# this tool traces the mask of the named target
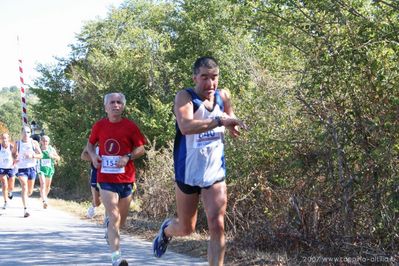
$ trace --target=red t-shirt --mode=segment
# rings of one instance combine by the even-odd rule
[[[135,123],[127,118],[123,118],[121,121],[114,123],[110,122],[108,118],[103,118],[94,124],[89,138],[89,142],[94,145],[97,143],[99,144],[99,153],[100,157],[105,158],[102,156],[124,156],[131,152],[136,147],[143,146],[146,142],[144,137]],[[135,167],[133,161],[130,160],[125,167],[124,173],[102,173],[101,165],[97,172],[97,182],[120,183],[130,183],[135,182]]]

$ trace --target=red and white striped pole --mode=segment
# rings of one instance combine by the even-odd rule
[[[21,103],[22,111],[22,120],[23,126],[27,126],[28,125],[27,112],[26,100],[25,89],[25,85],[23,77],[23,70],[22,63],[22,59],[18,59],[19,64],[20,82]],[[18,45],[19,43],[19,37],[17,37]]]

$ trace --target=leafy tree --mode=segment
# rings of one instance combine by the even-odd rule
[[[397,239],[399,206],[397,164],[398,140],[397,106],[398,102],[398,6],[392,1],[291,1],[283,0],[261,1],[194,0],[178,1],[150,1],[130,0],[110,12],[105,20],[92,21],[84,26],[68,58],[60,59],[55,66],[40,66],[41,77],[36,81],[34,91],[40,100],[34,109],[59,148],[65,162],[58,173],[64,177],[54,181],[68,188],[77,188],[86,177],[85,166],[78,159],[93,123],[104,115],[102,99],[104,93],[121,90],[128,97],[126,115],[137,122],[150,141],[151,148],[145,164],[142,197],[148,216],[174,212],[165,203],[157,205],[150,201],[155,190],[172,193],[172,166],[166,158],[172,158],[170,143],[174,133],[173,100],[176,90],[192,86],[191,65],[198,56],[211,55],[217,58],[221,67],[220,86],[231,92],[237,116],[244,119],[251,129],[238,140],[226,139],[227,147],[229,198],[227,228],[235,233],[235,241],[255,249],[305,247],[315,252],[345,252],[346,243],[352,243],[353,254],[365,252],[353,248],[360,243],[393,254],[399,245]],[[156,182],[158,169],[165,169],[161,182]],[[200,226],[206,223],[204,217],[199,217]],[[169,194],[166,203],[174,199]]]
[[[0,94],[1,98],[0,105],[0,121],[7,129],[12,139],[14,140],[20,137],[20,132],[22,124],[21,107],[21,97],[18,90],[13,89],[17,87],[10,87],[8,88],[3,88]],[[29,99],[29,103],[27,112],[31,115],[31,104],[30,106],[31,95],[27,95],[26,99]]]
[[[252,2],[251,8],[257,11],[253,23],[259,29],[258,40],[270,38],[281,45],[285,53],[292,56],[294,61],[303,62],[303,66],[293,64],[288,70],[297,74],[295,93],[303,108],[300,114],[306,118],[303,130],[312,134],[299,147],[298,159],[302,156],[310,166],[299,165],[305,178],[301,178],[305,184],[300,192],[304,196],[299,198],[299,206],[304,211],[298,214],[304,234],[316,233],[316,238],[323,237],[317,230],[310,228],[311,224],[323,223],[323,228],[331,228],[330,235],[344,235],[349,238],[366,234],[374,235],[376,239],[382,237],[381,230],[375,230],[377,224],[385,228],[389,227],[389,232],[397,231],[398,204],[395,187],[391,185],[397,181],[397,168],[395,144],[398,136],[395,104],[397,92],[393,86],[397,78],[397,65],[391,63],[396,61],[398,55],[396,41],[398,28],[397,9],[386,2],[353,1],[349,2],[343,1],[270,1],[268,6],[258,2]],[[391,243],[396,237],[388,232],[381,240],[386,243]],[[325,214],[323,217],[306,221],[303,217],[318,217],[320,207]],[[335,190],[338,198],[325,198],[322,194],[333,195]],[[317,181],[325,178],[326,182],[321,183]],[[370,211],[384,209],[382,216],[380,211]]]

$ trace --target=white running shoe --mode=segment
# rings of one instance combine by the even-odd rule
[[[24,208],[24,218],[26,218],[30,216],[30,215],[26,208]]]
[[[95,208],[96,207],[90,206],[87,211],[87,217],[91,219],[95,216],[96,213]]]
[[[48,203],[45,201],[43,201],[43,208],[46,209],[48,208]]]
[[[7,207],[7,202],[5,202],[3,206],[3,209],[6,209]]]

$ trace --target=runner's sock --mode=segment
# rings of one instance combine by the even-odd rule
[[[114,251],[111,255],[112,262],[114,262],[120,258],[121,257],[121,253],[120,250],[116,250],[118,251]]]

